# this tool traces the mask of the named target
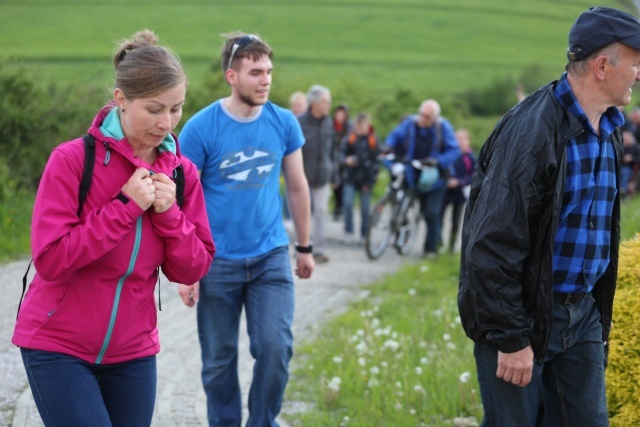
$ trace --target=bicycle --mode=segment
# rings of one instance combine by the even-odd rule
[[[380,159],[393,161],[390,167],[391,179],[383,195],[374,207],[366,235],[365,250],[367,255],[371,260],[375,260],[384,254],[393,239],[393,245],[400,256],[410,252],[417,239],[419,225],[421,217],[420,202],[412,190],[408,188],[404,181],[405,171],[405,165],[409,164],[415,168],[422,169],[423,165],[419,160],[407,161],[396,161],[394,154],[387,154],[380,157]]]

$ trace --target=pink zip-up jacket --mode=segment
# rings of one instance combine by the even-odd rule
[[[186,158],[169,151],[161,151],[152,166],[133,156],[133,149],[125,139],[119,140],[103,135],[99,127],[114,105],[108,105],[99,112],[89,130],[96,140],[96,151],[93,178],[81,215],[77,216],[79,185],[84,167],[84,148],[82,138],[64,143],[54,149],[46,165],[35,200],[31,236],[32,255],[37,272],[27,291],[18,316],[12,342],[19,347],[63,353],[96,364],[118,363],[156,354],[160,351],[154,290],[158,279],[158,266],[172,282],[191,284],[202,278],[210,267],[215,249],[208,222],[203,194],[196,167]],[[170,177],[181,162],[185,176],[184,204],[180,207],[175,204],[165,212],[144,211],[134,202],[121,193],[121,189],[137,168],[144,167],[155,173],[163,173]]]

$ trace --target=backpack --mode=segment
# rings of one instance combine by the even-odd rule
[[[376,138],[374,134],[369,134],[368,137],[368,142],[370,149],[375,150],[377,147]],[[359,136],[355,133],[351,133],[349,136],[348,140],[348,144],[353,145],[354,145],[358,137]]]
[[[87,197],[91,185],[93,174],[96,150],[95,145],[95,138],[89,134],[83,135],[84,151],[84,167],[79,186],[79,193],[78,198],[79,204],[77,212],[79,218],[84,203]],[[184,194],[185,184],[184,171],[181,163],[173,170],[173,179],[176,185],[176,202],[180,208],[184,202]],[[18,307],[18,315],[24,295],[26,291],[26,287],[27,277],[33,260],[32,258],[22,279],[23,288]],[[107,156],[105,161],[105,165],[111,155],[107,148]]]

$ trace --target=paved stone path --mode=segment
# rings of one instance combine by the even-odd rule
[[[196,328],[195,309],[184,306],[178,296],[174,285],[164,279],[161,284],[162,311],[158,313],[161,350],[158,356],[158,381],[156,405],[153,423],[153,427],[207,426],[205,397],[200,380],[200,354]],[[327,230],[329,263],[317,266],[312,278],[308,280],[296,280],[296,306],[293,331],[296,338],[308,338],[330,318],[344,311],[348,304],[363,295],[362,285],[372,282],[388,273],[393,273],[403,262],[414,262],[419,259],[422,235],[412,253],[400,258],[391,248],[382,258],[373,262],[367,258],[361,246],[348,246],[341,243],[342,223],[329,221]],[[29,260],[11,263],[0,267],[0,426],[25,427],[38,427],[42,426],[30,392],[18,350],[10,341],[18,302],[22,286],[21,280]],[[239,368],[240,381],[246,408],[246,400],[252,376],[253,360],[248,351],[248,340],[244,319],[241,326]],[[287,426],[286,411],[290,402],[285,402],[280,422],[283,427]],[[292,363],[296,363],[295,354]]]

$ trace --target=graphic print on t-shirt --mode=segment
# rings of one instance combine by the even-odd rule
[[[232,181],[236,189],[246,188],[258,188],[263,186],[267,178],[273,169],[276,163],[274,154],[248,147],[239,152],[230,153],[224,156],[224,160],[220,163],[220,171],[222,176],[227,179]]]

